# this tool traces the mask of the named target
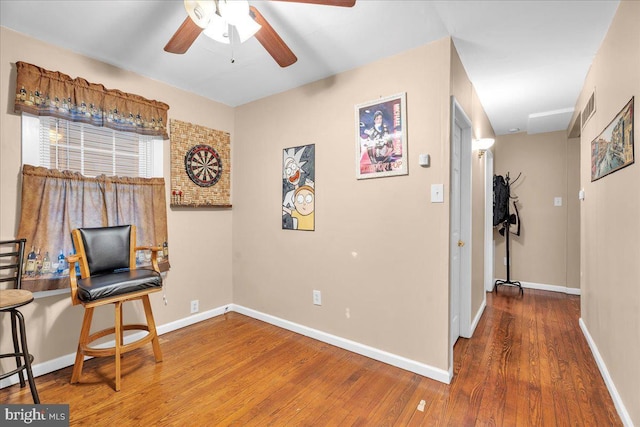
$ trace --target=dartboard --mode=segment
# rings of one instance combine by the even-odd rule
[[[210,187],[217,183],[222,173],[222,162],[217,152],[211,147],[207,145],[196,145],[189,150],[185,156],[185,168],[186,172],[192,181],[197,185],[201,187]]]

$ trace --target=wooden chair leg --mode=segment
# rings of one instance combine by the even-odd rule
[[[115,375],[115,391],[120,391],[121,385],[121,348],[123,344],[123,317],[122,302],[115,302],[115,332],[114,336],[115,342],[115,366],[116,370]]]
[[[120,335],[120,346],[124,345],[124,317],[123,312],[124,302],[119,302],[121,303],[116,304],[120,306],[119,311],[120,309],[120,327],[121,325],[119,337]],[[122,354],[121,352],[121,359],[124,355],[123,352]]]
[[[77,353],[71,380],[71,384],[79,382],[83,366],[84,358],[87,355],[98,357],[115,356],[115,374],[114,387],[115,391],[120,391],[121,387],[122,367],[122,359],[125,352],[133,350],[151,341],[156,362],[162,362],[162,354],[149,296],[144,294],[134,299],[142,299],[147,325],[124,325],[123,305],[126,300],[109,302],[114,304],[115,314],[114,327],[102,330],[94,333],[90,333],[94,307],[85,307],[84,317],[80,335]],[[107,349],[97,349],[89,345],[91,341],[107,336],[113,334],[115,343],[114,347]],[[125,345],[125,330],[134,330],[139,329],[148,331],[148,335],[144,337],[142,342],[135,341]]]
[[[147,325],[149,329],[149,333],[154,335],[152,342],[153,349],[156,362],[162,362],[162,353],[160,347],[159,340],[154,319],[150,302],[149,295],[144,295],[142,298],[146,319]]]
[[[78,347],[75,361],[71,379],[71,383],[73,384],[78,382],[80,377],[83,366],[84,358],[84,353],[83,348],[86,346],[90,331],[94,307],[89,308],[85,308],[83,322],[79,339]]]

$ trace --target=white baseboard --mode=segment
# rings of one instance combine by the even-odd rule
[[[602,376],[611,396],[619,416],[626,427],[633,427],[633,423],[629,414],[618,392],[601,355],[582,318],[579,319],[579,324],[584,335],[587,341]]]
[[[471,325],[471,335],[472,337],[474,333],[477,326],[486,307],[486,294],[484,294],[485,296],[480,307],[479,308],[473,321]]]
[[[162,335],[223,314],[230,311],[234,311],[271,324],[312,338],[371,358],[444,383],[449,384],[451,380],[449,372],[409,359],[314,329],[234,304],[229,304],[204,312],[200,313],[166,324],[157,327],[158,334]],[[75,352],[55,359],[32,365],[32,370],[35,377],[39,376],[73,365],[75,361]],[[16,384],[19,380],[17,374],[0,381],[0,389]],[[126,336],[124,342],[129,342],[143,336],[147,332],[140,332]],[[95,347],[105,347],[114,345],[114,340]]]
[[[532,282],[519,281],[523,288],[542,290],[554,292],[558,292],[573,295],[580,295],[581,291],[580,288],[575,288],[556,285],[541,284]],[[504,280],[503,278],[499,280]]]
[[[232,304],[228,304],[214,309],[192,315],[182,319],[159,326],[156,328],[159,335],[160,335],[180,329],[220,315],[232,310]]]
[[[302,325],[238,305],[232,304],[232,309],[237,312],[268,323],[335,346],[370,358],[447,384],[450,384],[451,378],[449,372],[441,369],[375,348]]]

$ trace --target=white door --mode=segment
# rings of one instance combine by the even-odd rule
[[[451,321],[450,338],[450,342],[452,346],[456,342],[460,335],[460,293],[461,261],[460,254],[461,252],[459,242],[461,242],[461,185],[460,181],[461,171],[461,139],[462,129],[456,122],[453,127],[452,155],[451,160],[451,191],[450,210],[451,214],[450,233],[451,244],[450,245],[450,273],[451,295],[450,308],[451,312],[450,317]]]
[[[471,147],[472,131],[471,122],[453,96],[452,98],[451,109],[451,124],[450,203],[450,254],[449,258],[450,304],[450,337],[449,370],[451,377],[453,373],[453,348],[455,343],[460,336],[470,338],[472,334],[471,309],[471,169]]]

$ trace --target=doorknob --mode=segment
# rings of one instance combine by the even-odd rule
[[[465,242],[461,240],[459,240],[458,243],[458,247],[463,247],[465,244]]]

